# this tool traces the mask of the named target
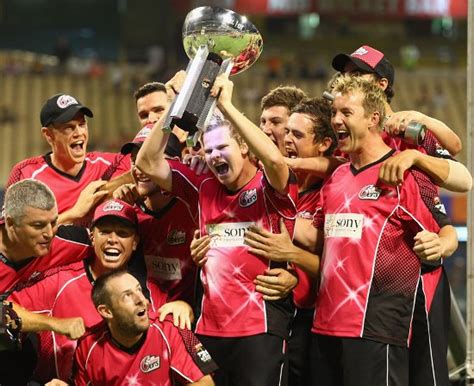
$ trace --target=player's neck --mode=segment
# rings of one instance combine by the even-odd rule
[[[297,173],[298,191],[299,193],[307,190],[312,186],[318,181],[322,179],[318,177],[313,174],[304,172],[299,172],[301,173]]]
[[[0,253],[8,260],[13,263],[19,263],[33,256],[27,251],[23,251],[23,245],[16,242],[9,237],[9,236],[6,228],[4,224],[1,228],[0,237]]]
[[[225,185],[225,186],[229,191],[234,192],[239,190],[249,183],[250,180],[252,180],[257,172],[257,166],[253,165],[249,160],[248,163],[244,165],[240,174],[237,178],[236,180],[231,183]]]
[[[387,154],[392,149],[387,145],[384,142],[380,135],[372,135],[367,140],[359,151],[354,152],[349,154],[351,164],[357,169],[360,169],[372,163],[377,161]]]
[[[142,338],[144,333],[139,333],[136,335],[130,335],[130,332],[124,333],[118,327],[114,325],[114,323],[109,322],[108,325],[111,335],[116,342],[122,346],[128,348],[130,348],[137,344]]]
[[[168,195],[164,195],[159,192],[156,192],[150,196],[145,198],[144,202],[147,208],[155,212],[156,212],[164,208],[173,198],[172,196]]]
[[[53,153],[51,153],[51,162],[53,166],[62,172],[72,176],[76,176],[80,171],[82,169],[83,163],[77,163],[73,161],[69,160],[62,159],[58,157]]]

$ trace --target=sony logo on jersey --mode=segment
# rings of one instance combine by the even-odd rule
[[[350,213],[339,213],[337,214],[326,214],[325,217],[325,227],[324,225],[325,238],[334,237],[346,237],[360,239],[362,234],[364,216],[362,214]]]
[[[174,229],[169,232],[167,236],[167,243],[170,245],[177,245],[184,244],[186,239],[186,233],[183,231]]]
[[[313,213],[312,213],[308,211],[302,211],[297,213],[297,217],[305,219],[313,219]]]
[[[238,223],[229,223],[211,224],[207,224],[206,227],[207,233],[213,237],[211,241],[211,247],[227,247],[244,246],[244,239],[245,233],[250,225],[254,223],[251,222],[242,222]]]
[[[103,208],[103,211],[106,212],[111,211],[115,211],[119,212],[124,208],[123,204],[120,203],[115,201],[110,201],[110,202],[106,204]]]
[[[212,359],[209,353],[203,346],[200,342],[199,344],[198,344],[194,347],[197,355],[202,362],[208,362]]]
[[[174,258],[158,256],[154,255],[145,255],[145,260],[147,268],[148,275],[154,279],[167,280],[181,280],[182,276],[180,262],[178,258]]]
[[[250,190],[244,191],[240,194],[239,199],[239,205],[242,207],[248,207],[255,203],[257,200],[257,193],[256,189],[252,189]]]
[[[364,200],[377,200],[380,196],[383,190],[379,188],[374,185],[368,185],[364,187],[363,187],[359,193],[358,198]]]
[[[160,356],[148,355],[141,360],[140,364],[140,368],[143,373],[148,373],[157,369],[160,367]]]

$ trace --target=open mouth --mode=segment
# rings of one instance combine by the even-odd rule
[[[224,163],[219,163],[221,164],[215,164],[214,167],[218,175],[224,175],[228,172],[229,168],[228,164]]]
[[[286,149],[287,155],[289,158],[293,158],[293,159],[298,157],[298,154],[294,149],[290,148],[287,147]]]
[[[82,151],[84,146],[84,140],[80,140],[75,142],[70,145],[71,149],[72,149],[77,152]]]
[[[141,318],[145,316],[146,314],[146,309],[141,309],[137,312],[137,316],[139,316]]]
[[[344,140],[350,136],[349,132],[345,131],[338,131],[337,134],[338,141]]]
[[[106,260],[111,261],[116,261],[121,254],[121,253],[118,249],[114,248],[108,248],[104,250],[104,254],[106,258]]]

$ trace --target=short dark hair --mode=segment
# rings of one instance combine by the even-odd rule
[[[110,306],[110,302],[111,298],[110,294],[106,287],[108,282],[113,279],[129,273],[126,269],[118,269],[103,274],[95,280],[92,292],[92,300],[96,308],[102,304]]]
[[[337,144],[337,140],[331,125],[331,105],[326,99],[320,98],[307,98],[302,101],[292,109],[290,113],[298,113],[305,114],[310,118],[313,123],[314,143],[321,141],[325,138],[330,138],[332,142],[331,146],[323,154],[327,156],[332,154]]]
[[[292,86],[278,86],[272,90],[262,98],[261,103],[261,110],[267,109],[274,106],[283,106],[290,110],[295,106],[302,100],[307,97],[305,92],[299,88]]]
[[[150,82],[143,85],[134,92],[134,95],[135,101],[145,96],[154,92],[162,92],[166,93],[166,85],[160,82]]]

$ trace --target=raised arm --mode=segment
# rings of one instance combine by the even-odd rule
[[[169,135],[162,130],[163,124],[166,118],[169,106],[164,112],[160,119],[156,122],[150,134],[141,147],[135,162],[135,166],[149,177],[164,190],[171,191],[172,187],[172,175],[170,167],[164,156],[164,153]],[[180,89],[185,76],[185,71],[179,71],[171,80],[166,83],[167,92],[170,100],[175,96]]]
[[[441,121],[417,111],[398,111],[400,112],[393,113],[387,121],[385,125],[385,129],[394,135],[398,135],[400,126],[405,125],[412,120],[425,125],[432,133],[443,148],[449,151],[449,152],[453,157],[462,150],[462,143],[457,134]]]
[[[211,94],[215,96],[219,95],[218,100],[218,107],[224,115],[243,138],[252,153],[261,161],[264,166],[264,172],[271,186],[277,191],[281,193],[285,192],[287,186],[289,175],[289,169],[285,162],[284,158],[274,143],[253,123],[240,112],[232,103],[233,82],[229,80],[224,73],[216,79]]]
[[[293,171],[298,172],[304,172],[312,174],[317,176],[321,178],[325,178],[332,174],[335,169],[342,164],[347,162],[347,160],[339,157],[333,157],[319,156],[321,157],[299,158],[290,158],[284,157],[287,164]]]

